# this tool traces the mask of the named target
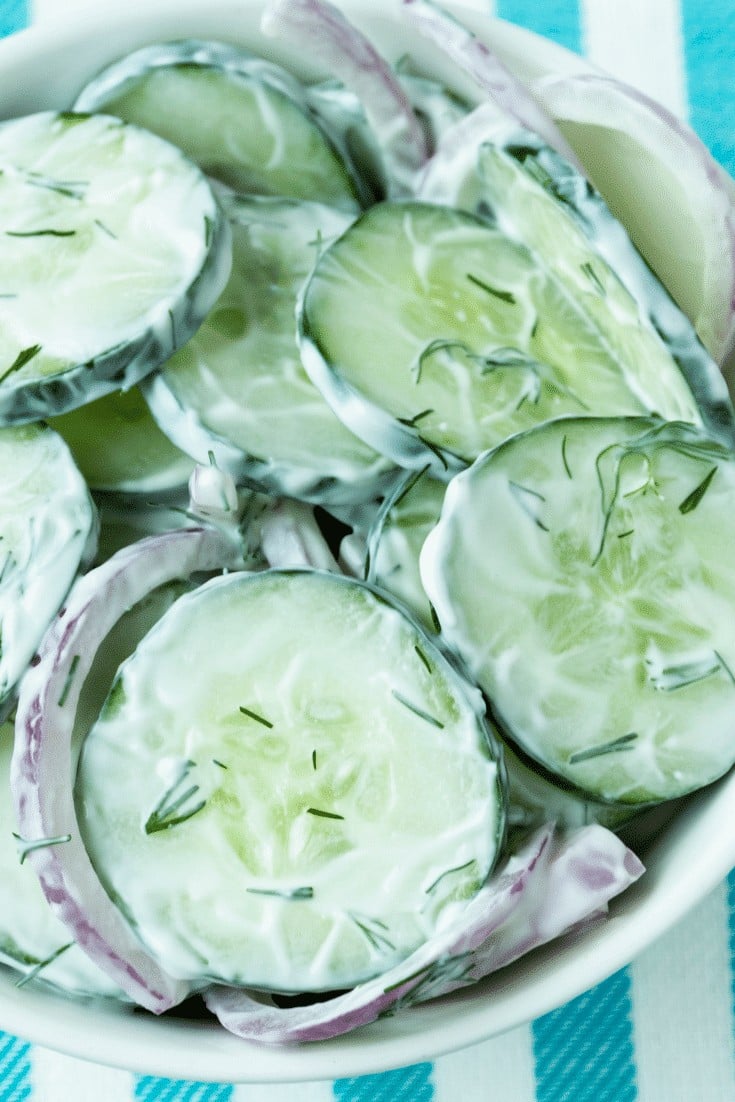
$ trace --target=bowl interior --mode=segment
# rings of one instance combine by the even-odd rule
[[[112,1005],[74,1001],[44,990],[16,989],[14,975],[0,971],[0,1028],[72,1055],[160,1076],[228,1082],[275,1082],[353,1076],[417,1062],[478,1041],[535,1018],[582,992],[625,964],[674,923],[720,881],[735,861],[735,837],[728,829],[735,793],[735,776],[730,776],[687,802],[641,821],[632,842],[648,867],[645,877],[611,905],[611,919],[565,945],[550,945],[475,986],[329,1042],[277,1049],[246,1044],[212,1023],[188,1019],[173,1012],[160,1019]],[[83,25],[33,29],[0,43],[0,117],[10,117],[48,108],[68,108],[85,82],[106,64],[136,47],[160,40],[189,37],[216,38],[243,44],[289,65],[302,78],[325,75],[258,32],[260,0],[129,0],[122,11],[92,15]],[[342,5],[390,59],[406,53],[465,95],[477,98],[476,90],[399,18],[399,0],[356,0]],[[590,69],[582,59],[519,28],[458,8],[463,21],[489,40],[508,64],[522,76]]]

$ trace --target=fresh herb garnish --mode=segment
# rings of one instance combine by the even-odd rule
[[[516,298],[512,292],[494,287],[470,273],[467,273],[466,278],[473,284],[489,294],[508,304],[516,304]]]
[[[316,817],[318,817],[336,820],[344,820],[344,816],[340,814],[312,807],[306,808],[306,813],[310,814]]]
[[[272,889],[249,887],[245,889],[247,893],[259,895],[279,898],[287,900],[297,900],[312,899],[314,896],[314,889],[310,886],[301,886],[293,889]]]
[[[45,228],[32,231],[5,231],[5,235],[16,238],[32,238],[44,236],[50,236],[62,238],[76,235],[77,230],[62,230],[51,228]]]
[[[4,379],[11,374],[19,370],[23,367],[41,352],[42,346],[39,344],[27,347],[19,352],[15,360],[5,372],[0,377],[0,379]]]
[[[452,874],[463,871],[476,863],[474,859],[471,859],[463,864],[446,870],[435,879],[430,886],[425,889],[426,893],[431,893],[444,878]]]
[[[189,819],[203,809],[206,804],[206,800],[200,800],[186,810],[182,810],[185,806],[200,790],[199,785],[195,784],[190,786],[177,796],[177,792],[181,787],[196,763],[187,759],[175,782],[169,787],[154,808],[144,826],[144,831],[148,835],[169,829]]]
[[[65,944],[51,954],[46,958],[35,965],[16,982],[16,988],[21,988],[34,979],[41,973],[41,971],[49,966],[65,952],[76,943],[72,941]]]
[[[587,261],[581,265],[581,270],[595,286],[601,296],[606,297],[606,290],[591,262]]]
[[[530,487],[525,486],[509,479],[509,486],[512,494],[522,509],[531,520],[542,530],[548,532],[549,528],[540,518],[537,511],[537,507],[529,498],[542,503],[546,501],[544,495]]]
[[[317,771],[317,753],[316,748],[312,750],[311,758],[312,766],[313,770]]]
[[[410,418],[397,418],[398,422],[408,427],[415,427],[417,423],[433,413],[434,413],[434,409],[428,408],[423,410]]]
[[[567,436],[565,433],[562,438],[561,447],[561,452],[563,467],[568,478],[572,479],[572,474],[567,457]]]
[[[612,741],[579,751],[571,755],[569,759],[569,764],[575,764],[602,756],[607,754],[625,750],[633,750],[632,744],[640,736],[635,732],[630,732]]]
[[[678,506],[680,514],[686,514],[694,510],[703,498],[718,468],[715,464],[702,480]]]
[[[19,863],[23,864],[28,854],[36,850],[61,844],[66,843],[71,841],[71,834],[59,835],[59,836],[28,840],[23,838],[18,834],[13,831],[13,837],[16,841],[17,848],[19,856]]]
[[[386,949],[395,950],[396,946],[385,933],[390,928],[382,920],[354,912],[347,912],[349,918],[358,928],[374,949],[379,950]]]
[[[404,697],[401,693],[392,688],[391,692],[394,698],[403,706],[422,719],[439,729],[444,729],[444,723]]]
[[[429,661],[422,648],[417,644],[415,644],[414,647],[415,652],[426,669],[430,673],[432,673],[432,668]]]
[[[117,235],[104,223],[99,219],[95,219],[94,224],[103,232],[113,240],[118,240]]]
[[[247,716],[269,729],[273,728],[274,724],[262,716],[250,709],[244,706],[240,706],[239,709],[240,713]]]

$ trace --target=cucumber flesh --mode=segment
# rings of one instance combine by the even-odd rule
[[[229,267],[229,232],[205,176],[179,151],[151,134],[108,117],[46,112],[0,124],[0,235],[4,244],[0,271],[0,423],[27,421],[60,413],[135,382],[155,368],[192,334],[222,290]]]
[[[330,203],[355,211],[359,206],[356,181],[323,125],[319,124],[307,105],[305,89],[286,70],[224,43],[190,40],[151,46],[138,50],[106,69],[82,91],[74,108],[79,111],[102,111],[139,125],[178,146],[209,175],[242,193],[287,196]]]
[[[507,734],[532,759],[595,799],[639,806],[673,798],[704,786],[726,772],[735,760],[735,652],[731,624],[735,579],[731,550],[735,532],[735,455],[691,425],[636,418],[602,419],[560,419],[513,438],[483,458],[449,485],[440,522],[428,538],[421,555],[421,576],[449,644],[462,654]]]
[[[639,255],[622,225],[615,219],[600,195],[577,170],[535,136],[484,106],[457,125],[451,148],[436,158],[417,190],[420,198],[457,207],[483,217],[526,246],[587,317],[599,334],[624,360],[636,365],[628,379],[637,387],[645,407],[669,418],[684,416],[684,409],[669,405],[682,388],[682,380],[671,370],[672,360],[678,365],[699,407],[705,425],[731,445],[735,442],[735,418],[721,373],[698,338],[693,326]]]
[[[661,345],[652,367],[631,357],[630,316],[618,323],[613,310],[605,332],[584,305],[587,297],[597,298],[596,308],[604,312],[609,306],[593,279],[581,280],[576,298],[529,248],[476,216],[436,204],[407,202],[376,205],[359,218],[319,259],[305,291],[301,316],[302,352],[308,371],[352,430],[401,464],[417,467],[430,462],[434,473],[445,478],[509,435],[560,415],[654,413],[701,424],[700,412],[678,367]],[[380,356],[376,355],[375,334],[380,333]],[[608,270],[599,279],[616,282]]]
[[[294,317],[297,297],[321,248],[345,229],[352,217],[326,205],[289,200],[222,195],[222,202],[232,224],[233,264],[228,284],[198,333],[145,385],[144,392],[156,419],[170,438],[202,464],[210,455],[237,480],[264,490],[315,501],[364,500],[377,496],[385,479],[393,476],[393,466],[344,426],[305,373],[299,356]]]
[[[123,493],[163,493],[185,488],[194,466],[193,460],[174,445],[156,424],[138,387],[125,392],[118,391],[57,417],[49,418],[49,423],[66,441],[80,470],[91,489]]]
[[[5,705],[32,657],[49,623],[63,601],[80,567],[92,556],[97,538],[96,512],[87,488],[65,444],[59,435],[43,424],[0,428],[0,640],[0,709]]]
[[[414,624],[373,590],[349,579],[320,572],[269,572],[218,578],[176,602],[123,666],[101,715],[86,741],[77,778],[76,797],[85,844],[101,878],[148,948],[170,974],[286,991],[345,988],[384,970],[424,941],[485,881],[503,834],[503,799],[481,699]]]

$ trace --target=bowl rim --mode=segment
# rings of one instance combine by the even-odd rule
[[[233,1037],[216,1024],[167,1015],[153,1023],[150,1015],[97,1001],[76,1000],[45,989],[16,988],[12,973],[0,971],[0,1029],[72,1056],[144,1074],[206,1082],[289,1083],[369,1074],[430,1059],[480,1042],[538,1018],[612,975],[668,930],[721,881],[735,862],[735,839],[722,827],[735,800],[735,774],[695,795],[645,851],[648,874],[611,904],[609,921],[589,928],[576,939],[542,948],[474,986],[329,1041],[280,1047],[255,1045]],[[30,28],[0,43],[0,109],[19,102],[32,110],[67,105],[76,88],[99,68],[132,47],[162,37],[189,37],[195,27],[212,27],[211,36],[247,43],[260,40],[254,25],[263,0],[128,0],[124,10],[86,14],[83,27],[60,20]],[[491,39],[500,56],[523,76],[536,76],[549,71],[570,73],[597,71],[590,62],[524,29],[455,4],[445,5],[478,34]],[[405,33],[394,35],[400,0],[341,0],[341,6],[394,59],[400,52],[401,39],[411,42],[411,53],[469,95],[472,86],[402,23]],[[268,42],[267,52],[278,60],[286,60],[289,50]],[[76,52],[80,58],[70,70],[59,62]]]

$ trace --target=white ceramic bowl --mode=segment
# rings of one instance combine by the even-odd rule
[[[168,1015],[160,1020],[145,1013],[73,1001],[41,990],[16,989],[14,975],[0,972],[0,1028],[72,1055],[141,1072],[175,1078],[229,1082],[281,1082],[360,1075],[420,1061],[477,1042],[540,1016],[609,976],[661,935],[721,880],[735,862],[735,834],[732,830],[735,774],[689,800],[668,822],[649,823],[638,847],[648,869],[642,880],[613,903],[610,920],[567,945],[551,945],[479,984],[329,1042],[283,1048],[259,1047],[236,1039],[215,1024]],[[48,108],[68,108],[84,83],[104,65],[144,43],[189,36],[217,38],[243,44],[289,65],[304,78],[322,75],[258,32],[260,0],[131,0],[113,15],[100,8],[81,25],[33,29],[0,43],[0,118]],[[399,19],[397,0],[343,0],[343,6],[392,60],[406,52],[466,94],[474,94],[471,86]],[[585,61],[519,28],[456,8],[463,21],[485,37],[520,76],[588,70]]]

